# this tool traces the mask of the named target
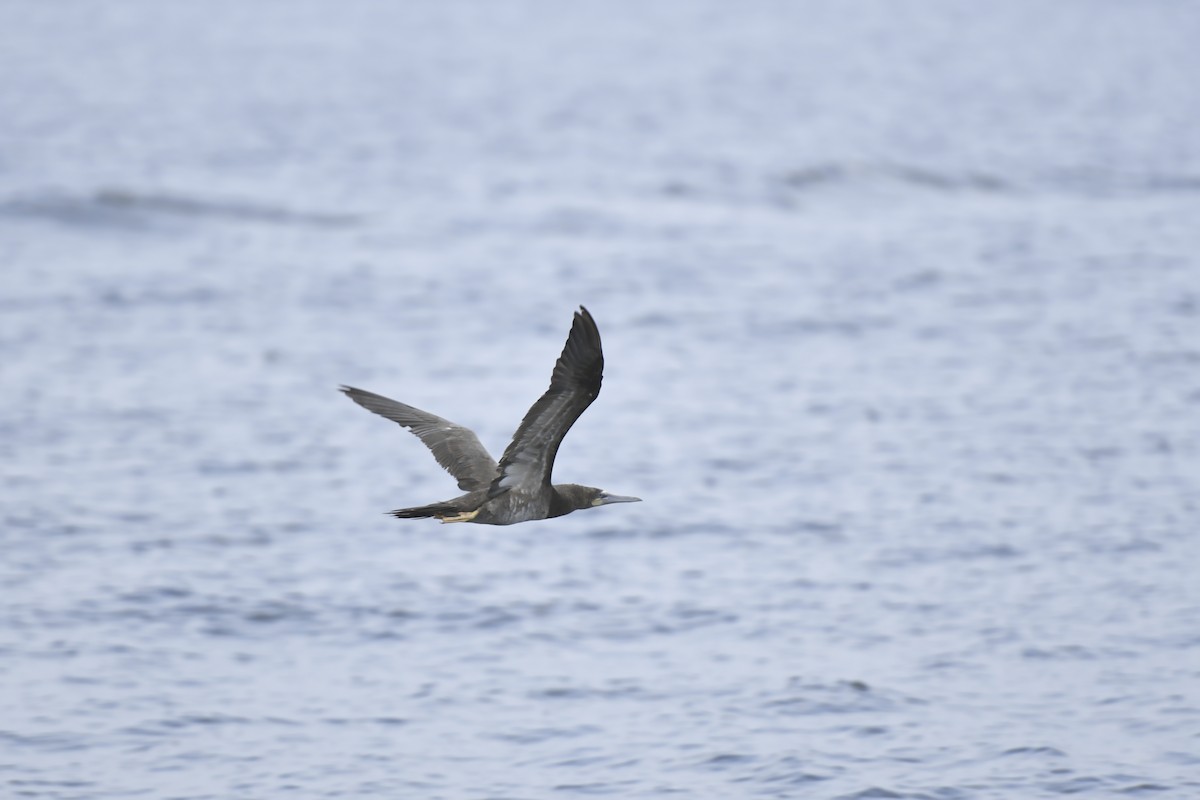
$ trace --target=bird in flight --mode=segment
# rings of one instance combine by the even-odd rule
[[[615,503],[639,502],[640,498],[610,494],[597,488],[573,484],[551,484],[551,472],[560,444],[573,424],[596,398],[600,390],[604,362],[599,331],[590,313],[582,306],[574,315],[571,331],[553,371],[549,389],[530,407],[498,464],[470,429],[386,397],[348,386],[340,389],[357,404],[410,430],[431,450],[437,462],[455,478],[464,495],[446,501],[388,512],[398,518],[437,518],[442,521],[502,525],[561,516],[577,510]]]

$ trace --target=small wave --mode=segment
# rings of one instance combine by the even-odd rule
[[[286,224],[298,224],[324,226],[341,226],[357,222],[359,218],[354,214],[305,211],[235,200],[220,200],[159,193],[148,193],[119,189],[102,189],[92,197],[93,202],[104,207],[145,211],[156,213],[211,217],[234,220]]]
[[[1064,752],[1053,747],[1045,746],[1025,746],[1007,749],[1003,752],[1001,756],[1038,756],[1067,757]]]
[[[224,299],[223,295],[209,288],[199,286],[188,288],[168,290],[152,289],[142,289],[132,290],[126,287],[107,287],[96,296],[101,306],[125,309],[141,306],[165,305],[170,306],[197,305],[212,305]]]
[[[806,760],[793,756],[785,756],[754,770],[755,780],[762,783],[790,786],[801,786],[831,780],[835,775],[817,773],[812,770],[812,764]]]
[[[756,757],[751,755],[731,753],[724,753],[712,756],[703,762],[704,766],[719,768],[724,768],[730,766],[738,766],[756,762]]]
[[[551,687],[531,692],[529,696],[536,699],[559,700],[590,700],[637,699],[646,697],[645,691],[635,684],[619,683],[618,684],[601,688],[559,686]]]
[[[202,475],[235,475],[261,473],[288,474],[297,472],[305,469],[305,465],[298,462],[289,460],[279,460],[267,461],[250,459],[226,460],[205,459],[197,465],[197,471]]]
[[[919,165],[882,162],[826,162],[795,169],[778,176],[778,183],[789,190],[805,190],[827,186],[892,184],[942,192],[989,194],[1054,191],[1091,196],[1109,196],[1135,194],[1175,194],[1200,192],[1200,175],[1123,172],[1087,168],[1050,170],[1023,175],[993,173],[970,170],[941,169]]]
[[[924,797],[923,795],[916,795],[899,793],[880,787],[872,787],[856,792],[839,796],[836,800],[880,800],[901,798]]]
[[[6,785],[18,788],[17,796],[28,797],[36,797],[43,796],[43,790],[62,789],[79,789],[98,788],[98,783],[90,781],[74,780],[26,779],[15,778],[7,781]]]
[[[1023,658],[1031,660],[1064,661],[1093,661],[1104,656],[1111,657],[1119,654],[1118,650],[1101,654],[1096,649],[1080,645],[1066,644],[1062,645],[1043,647],[1028,647],[1023,649],[1021,653]]]
[[[881,787],[872,787],[858,792],[836,796],[836,800],[876,800],[896,798],[900,800],[965,800],[975,795],[950,787],[940,787],[930,792],[899,792]]]
[[[553,787],[553,791],[558,792],[589,795],[612,794],[621,794],[636,786],[636,781],[622,781],[618,782],[602,783],[598,782],[583,784],[560,784]]]
[[[496,740],[526,745],[579,737],[601,732],[601,728],[591,725],[581,725],[570,727],[556,727],[552,726],[526,729],[497,734],[492,737]]]
[[[156,220],[175,218],[194,218],[251,223],[319,227],[345,227],[361,221],[359,215],[346,213],[307,211],[231,199],[204,198],[177,194],[146,192],[116,188],[104,188],[88,194],[47,193],[14,197],[0,202],[0,215],[48,220],[68,225],[126,229],[151,229]]]
[[[1049,783],[1045,785],[1049,791],[1064,794],[1081,794],[1085,795],[1106,788],[1107,782],[1100,778],[1088,776],[1080,776],[1067,780]]]
[[[410,724],[410,720],[398,717],[364,717],[360,718],[326,718],[322,720],[323,723],[338,726],[353,726],[360,725],[390,727],[398,727]]]
[[[87,740],[82,736],[74,734],[60,733],[32,734],[24,735],[6,731],[0,731],[0,743],[52,752],[67,752],[85,750],[90,746]]]
[[[892,188],[953,195],[1008,196],[1036,193],[1053,193],[1099,198],[1133,196],[1200,193],[1200,175],[1145,172],[1124,172],[1095,168],[1044,169],[1009,173],[962,168],[881,161],[826,161],[807,164],[766,175],[734,174],[690,176],[664,181],[659,189],[662,195],[682,199],[703,199],[707,197],[726,197],[732,200],[768,202],[790,209],[796,197],[831,190],[863,190]]]
[[[298,727],[301,723],[291,720],[275,717],[253,718],[213,712],[189,714],[173,717],[148,720],[121,730],[125,735],[140,737],[175,737],[182,731],[199,728],[236,727],[244,727],[262,725],[277,727]]]
[[[1116,790],[1120,793],[1132,795],[1147,793],[1154,793],[1166,791],[1171,791],[1171,787],[1153,783],[1141,783]]]
[[[1010,181],[999,175],[972,171],[944,171],[913,165],[882,163],[827,162],[799,168],[783,174],[780,178],[781,184],[793,189],[805,189],[824,185],[860,182],[875,182],[888,181],[942,191],[1004,192],[1012,188]]]
[[[786,688],[786,696],[766,701],[764,707],[777,713],[800,716],[894,711],[906,706],[923,703],[917,699],[905,697],[897,693],[879,691],[858,680],[845,680],[830,684],[805,682],[794,678]]]

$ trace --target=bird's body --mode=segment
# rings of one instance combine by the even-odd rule
[[[550,478],[559,445],[568,430],[599,393],[603,369],[603,354],[598,330],[589,312],[583,307],[574,316],[572,328],[562,353],[555,366],[550,386],[529,411],[497,464],[470,429],[386,397],[350,387],[341,387],[345,394],[360,405],[411,430],[433,453],[436,459],[456,480],[465,494],[443,502],[388,512],[399,518],[437,518],[444,522],[469,522],[502,525],[561,516],[585,508],[620,502],[637,502],[639,498],[612,495],[595,488],[572,484],[552,484]]]

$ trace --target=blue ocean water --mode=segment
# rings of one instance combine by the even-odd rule
[[[448,3],[115,1],[0,5],[0,608],[0,796],[40,798],[382,797],[531,799],[586,796],[879,798],[1192,797],[1200,793],[1200,492],[1200,90],[1196,16],[1182,4],[882,2]],[[645,500],[507,528],[396,521],[381,512],[454,496],[455,486],[413,436],[345,401],[338,384],[363,386],[471,426],[496,454],[542,389],[579,303],[597,317],[607,356],[605,388],[562,446],[555,475]]]

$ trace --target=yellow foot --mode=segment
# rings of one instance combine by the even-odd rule
[[[478,508],[477,510],[469,512],[462,512],[449,516],[440,517],[441,522],[443,523],[469,522],[475,518],[479,512]]]

